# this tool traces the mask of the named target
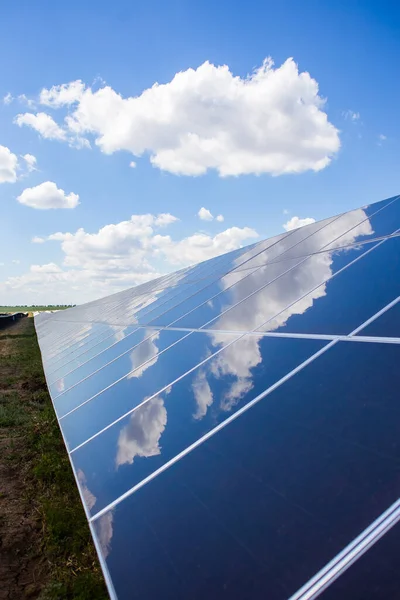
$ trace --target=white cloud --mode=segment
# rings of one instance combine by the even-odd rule
[[[66,133],[54,120],[49,114],[41,112],[36,114],[30,113],[18,114],[15,118],[14,122],[19,126],[27,125],[35,130],[43,137],[47,139],[60,140],[66,140]]]
[[[168,235],[159,235],[160,228],[171,226],[178,220],[173,214],[165,213],[158,215],[132,215],[131,219],[106,226],[92,233],[79,228],[75,233],[67,232],[58,232],[45,236],[34,236],[33,243],[52,241],[60,243],[64,257],[62,266],[60,271],[45,269],[45,273],[40,273],[35,269],[17,277],[11,277],[0,285],[0,294],[3,298],[7,297],[7,303],[21,303],[21,297],[25,298],[27,303],[31,302],[78,303],[107,295],[144,282],[176,269],[176,265],[183,267],[237,248],[257,237],[257,232],[247,227],[241,228],[233,227],[213,236],[197,233],[182,239],[174,240]],[[152,300],[153,295],[145,298],[147,303]]]
[[[275,69],[272,59],[268,59],[248,77],[234,76],[228,66],[215,66],[207,61],[197,68],[177,73],[171,81],[161,85],[157,83],[142,92],[140,96],[124,98],[108,85],[95,91],[79,82],[64,84],[42,92],[43,99],[53,107],[74,103],[72,112],[65,118],[66,125],[72,135],[93,135],[100,150],[108,154],[124,149],[139,157],[147,152],[154,167],[176,174],[201,175],[212,169],[224,176],[268,173],[276,176],[285,173],[299,173],[309,170],[319,171],[328,165],[340,146],[338,130],[330,123],[324,110],[324,100],[319,96],[318,83],[306,72],[299,73],[296,63],[291,58]]]
[[[358,121],[360,118],[360,114],[359,112],[355,112],[351,110],[347,110],[342,113],[345,119],[354,122]]]
[[[31,241],[33,243],[35,243],[40,244],[45,242],[46,241],[45,238],[38,236],[34,236]]]
[[[54,263],[47,263],[49,264],[41,265],[31,265],[30,270],[33,273],[59,273],[61,272],[61,268],[57,265]]]
[[[210,221],[214,220],[214,217],[210,211],[204,207],[201,207],[197,214],[198,217],[202,220],[206,221]],[[223,222],[225,217],[221,214],[216,217],[215,216],[215,220],[219,222]]]
[[[35,156],[31,154],[26,154],[21,156],[24,160],[26,164],[28,172],[32,172],[32,171],[36,170],[36,168],[37,160]]]
[[[57,187],[54,182],[47,181],[32,188],[26,188],[16,199],[22,204],[38,209],[49,209],[66,208],[71,209],[76,207],[79,203],[79,195],[71,192],[70,194],[66,195],[63,189]]]
[[[9,105],[14,99],[11,93],[9,91],[3,98],[3,102],[5,105]]]
[[[290,211],[288,209],[284,209],[283,212],[284,215],[288,215]]]
[[[18,101],[22,104],[23,104],[29,107],[30,108],[34,108],[35,106],[35,102],[31,99],[30,99],[24,94],[22,94],[18,96]]]
[[[131,161],[129,164],[130,167],[132,168],[136,168],[137,165],[135,161]]]
[[[18,161],[17,156],[10,151],[7,147],[0,145],[0,183],[8,182],[12,183],[17,180],[17,173]]]
[[[20,264],[20,260],[18,259],[13,259],[12,262],[14,264]]]
[[[172,265],[179,265],[192,264],[235,249],[241,247],[243,241],[258,237],[256,231],[248,227],[241,228],[235,227],[231,227],[213,237],[203,233],[198,233],[188,237],[178,242],[174,242],[169,236],[164,236],[158,235],[153,238],[153,245],[157,253],[163,255]]]
[[[164,227],[178,221],[179,219],[169,213],[160,213],[154,220],[154,224],[158,227]]]
[[[212,221],[214,217],[213,216],[209,210],[203,207],[198,211],[198,217],[202,220],[208,221]]]
[[[164,405],[164,401],[160,396],[156,396],[134,411],[131,416],[127,425],[121,430],[118,441],[118,450],[116,458],[116,466],[118,467],[124,464],[132,464],[137,456],[146,458],[160,454],[159,441],[167,423],[167,412]]]
[[[293,216],[293,217],[284,224],[283,223],[283,228],[287,231],[291,231],[294,229],[308,225],[309,225],[315,222],[315,218],[300,218],[297,216]]]
[[[52,87],[50,90],[45,88],[41,91],[39,99],[40,104],[55,108],[67,105],[70,105],[80,100],[84,92],[85,86],[81,80],[77,80],[68,84],[57,85]]]

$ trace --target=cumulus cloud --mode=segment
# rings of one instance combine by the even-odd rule
[[[17,180],[17,176],[18,160],[16,155],[11,152],[9,148],[0,145],[0,183],[8,182],[12,183]]]
[[[154,237],[153,244],[158,254],[163,254],[171,264],[176,265],[193,264],[240,247],[245,240],[249,241],[253,238],[257,238],[258,234],[255,230],[248,227],[239,228],[237,227],[231,227],[213,237],[206,234],[198,233],[188,237],[178,242],[174,242],[169,236],[163,236],[159,235]]]
[[[283,223],[283,228],[287,231],[291,231],[300,227],[302,227],[311,224],[315,222],[315,218],[300,218],[297,216],[293,216],[293,217],[284,224]]]
[[[54,108],[58,108],[62,106],[68,106],[80,100],[84,92],[85,86],[81,80],[77,80],[68,84],[57,85],[50,88],[52,89],[42,89],[39,99],[40,104]]]
[[[198,211],[197,215],[200,219],[206,221],[210,221],[214,220],[214,217],[210,211],[204,207],[203,207]],[[219,222],[223,222],[224,218],[222,214],[221,214],[216,217],[215,216],[215,220]]]
[[[136,168],[137,165],[135,161],[131,161],[129,164],[130,167],[132,168]]]
[[[18,114],[13,122],[22,128],[23,124],[28,126],[35,130],[44,138],[52,140],[66,140],[66,133],[54,120],[50,115],[42,112],[36,114],[30,113]]]
[[[158,168],[171,173],[185,175],[201,175],[210,170],[216,170],[220,176],[236,176],[244,174],[268,174],[299,173],[309,170],[319,171],[328,165],[340,146],[338,130],[330,123],[324,109],[324,101],[319,94],[318,83],[306,72],[300,72],[294,60],[290,58],[276,68],[269,57],[250,75],[243,77],[234,75],[227,65],[216,66],[207,61],[195,69],[190,68],[176,74],[170,82],[163,84],[156,83],[138,96],[124,98],[108,85],[94,91],[79,80],[42,91],[40,98],[43,103],[54,108],[67,105],[73,110],[64,119],[70,134],[76,136],[93,135],[100,150],[108,154],[121,150],[129,151],[135,156],[149,154],[151,163]]]
[[[27,170],[29,172],[36,170],[36,168],[37,160],[35,156],[31,154],[26,154],[21,156],[24,160],[26,164]]]
[[[57,185],[53,182],[48,181],[31,188],[26,188],[17,199],[21,204],[37,209],[53,209],[64,208],[71,209],[76,207],[79,203],[79,195],[72,192],[67,195],[62,188],[57,188]]]
[[[0,285],[0,292],[4,298],[8,297],[8,303],[20,302],[22,293],[27,302],[55,302],[78,303],[107,295],[144,282],[176,269],[177,266],[185,267],[192,264],[240,247],[256,238],[257,234],[253,229],[246,227],[241,228],[233,227],[213,236],[196,233],[187,237],[175,240],[169,235],[160,235],[160,229],[173,226],[178,217],[167,213],[156,215],[149,214],[133,215],[129,220],[107,225],[94,232],[88,232],[82,228],[73,233],[59,231],[46,236],[34,236],[32,243],[55,242],[60,243],[64,258],[59,272],[38,273],[36,269],[17,277],[11,277]],[[146,302],[151,302],[152,298],[147,296]],[[133,368],[139,364],[135,361]]]
[[[20,103],[29,107],[30,108],[34,108],[35,106],[35,101],[29,98],[24,94],[22,94],[18,96],[18,99],[19,103]]]
[[[61,272],[61,268],[57,265],[54,263],[47,263],[49,264],[39,265],[31,265],[30,270],[33,273],[59,273]]]
[[[210,211],[204,207],[202,207],[198,212],[198,217],[202,220],[208,221],[212,221],[214,217]]]

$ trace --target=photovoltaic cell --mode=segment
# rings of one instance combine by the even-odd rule
[[[395,197],[251,245],[88,304],[35,318],[47,382],[97,549],[111,598],[184,599],[240,598],[277,600],[315,598],[391,598],[400,595],[400,584],[392,557],[397,547],[400,509],[393,512],[400,495],[400,415],[398,406],[400,335],[399,290],[400,199]]]

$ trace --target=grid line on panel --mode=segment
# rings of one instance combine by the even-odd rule
[[[394,306],[400,301],[400,296],[399,296],[390,303],[384,307],[377,313],[357,328],[350,334],[348,335],[352,336],[355,336],[356,334],[378,318],[387,311]]]
[[[118,318],[116,323],[111,323],[110,320],[105,320],[105,316],[109,314],[112,315],[122,306],[127,303],[127,299],[125,295],[119,302],[115,303],[110,307],[108,309],[105,314],[103,314],[101,320],[96,320],[92,318],[91,320],[87,319],[84,321],[79,320],[75,322],[83,323],[87,323],[89,322],[93,324],[104,325],[105,327],[110,326],[117,326],[123,328],[127,326],[122,323],[118,322]],[[54,362],[52,366],[57,363],[65,357],[65,355],[62,357],[58,356]],[[174,290],[178,293],[178,286],[173,286],[169,289]],[[112,337],[113,333],[109,333],[111,334],[100,340],[102,341],[111,337]],[[102,335],[102,333],[97,333],[94,339],[100,338]],[[142,308],[141,310],[145,310],[146,308],[150,308],[153,303]],[[67,356],[72,353],[72,350],[66,353]],[[131,321],[130,325],[134,326],[136,324]],[[82,351],[78,356],[84,354],[85,350]],[[143,295],[149,297],[152,293]],[[87,344],[83,344],[82,348]],[[161,290],[155,290],[156,292]],[[136,306],[132,308],[138,308]]]
[[[226,330],[218,329],[182,328],[167,327],[166,326],[165,331],[195,332],[217,334],[243,334],[258,337],[287,338],[290,339],[305,339],[324,340],[328,341],[332,340],[358,342],[385,343],[400,344],[400,337],[374,336],[355,337],[355,333],[351,335],[339,334],[298,333],[274,332],[268,332],[255,330],[251,331]],[[158,329],[154,327],[155,332]],[[388,309],[385,308],[384,313]],[[397,298],[395,303],[397,303]]]
[[[245,332],[240,335],[208,357],[174,380],[138,405],[131,409],[99,431],[77,446],[70,451],[72,453],[103,433],[111,427],[141,407],[170,386],[176,383],[192,372],[197,368],[213,358],[223,350],[242,338],[249,333],[254,334],[254,330],[251,332]],[[356,341],[355,333],[360,331],[392,307],[394,301],[387,305],[377,313],[354,330],[347,336],[342,337],[347,341]],[[74,409],[76,409],[97,397],[105,391],[111,388],[130,374],[128,373],[118,380],[109,386],[108,386],[96,394]],[[340,341],[340,336],[334,336],[328,347]],[[180,341],[179,339],[176,343]]]
[[[324,285],[334,277],[359,260],[381,244],[387,240],[383,240],[361,255],[343,267],[324,281],[323,281],[288,305],[282,310],[266,321],[258,326],[258,328],[264,325],[281,314],[291,306],[303,298],[322,285]],[[223,311],[216,317],[214,317],[204,324],[200,329],[206,328],[208,324],[219,319],[222,315],[243,303],[254,295],[260,292],[284,275],[304,263],[312,255],[309,255],[303,260],[261,287],[257,290],[254,291],[245,298],[244,298]]]
[[[320,283],[306,293],[301,296],[275,315],[262,323],[259,327],[262,327],[283,313],[292,306],[307,296],[320,287],[333,279],[348,268],[356,263],[364,257],[383,244],[387,241],[387,237],[381,241],[346,265],[333,274],[328,278],[324,281]]]
[[[331,340],[370,343],[400,344],[400,338],[396,337],[368,336],[364,336],[356,337],[354,333],[350,335],[326,334],[302,333],[289,333],[254,331],[221,330],[207,329],[165,327],[164,328],[149,327],[145,329],[153,329],[153,333],[124,352],[73,384],[54,397],[54,400],[58,399],[68,392],[108,366],[123,356],[129,353],[135,348],[152,337],[156,331],[176,331],[186,333],[203,333],[235,335],[239,335],[243,334],[258,337],[265,337],[291,339],[305,339],[327,341],[333,341]],[[102,390],[67,413],[59,418],[62,419],[70,414],[104,391]],[[158,356],[187,337],[188,336],[184,336],[159,352],[155,355]],[[400,296],[381,312],[385,312],[399,301]],[[130,373],[139,367],[144,365],[152,359],[150,359],[141,365],[137,365]],[[373,317],[373,321],[380,316],[380,313]],[[64,377],[74,371],[71,371],[63,376]],[[52,385],[58,380],[53,381]],[[116,383],[122,379],[118,379]]]
[[[70,452],[72,453],[103,433],[111,427],[143,406],[155,397],[173,385],[174,385],[196,369],[204,364],[234,343],[243,337],[243,334],[230,342],[226,345],[219,349],[213,354],[207,357],[187,371],[171,382],[164,386],[156,392],[144,400],[138,405],[134,407],[119,417],[95,434],[91,436],[86,440],[74,448]],[[112,387],[121,380],[126,378],[128,376],[126,375],[103,390],[102,390],[85,402],[85,404]]]
[[[139,368],[143,368],[146,364],[152,361],[156,357],[151,357],[143,363],[139,365],[132,370],[126,375],[111,384],[94,395],[87,399],[79,405],[71,410],[60,418],[60,422],[64,418],[92,400],[111,387],[112,387],[121,380],[127,378],[125,377]],[[191,333],[177,340],[169,346],[158,352],[155,356],[159,356],[180,342],[188,337]],[[70,388],[71,389],[86,379],[90,378],[92,374],[91,374]],[[97,370],[100,371],[105,368],[106,365]],[[160,390],[156,393],[159,393],[164,390]],[[126,352],[131,352],[131,349]],[[152,399],[149,396],[148,400]],[[61,396],[57,396],[58,399]]]
[[[118,311],[120,307],[125,305],[127,301],[125,294],[117,303],[114,303],[106,309],[106,311],[101,314],[101,319],[97,320],[93,315],[91,319],[87,318],[83,321],[81,320],[73,321],[71,322],[87,323],[102,325],[106,328],[110,325],[119,327],[123,328],[124,324],[119,323],[117,318],[116,324],[111,324],[110,319],[105,318],[110,314],[110,317]],[[58,356],[55,362],[62,360],[66,356],[62,357]],[[95,338],[100,337],[101,333],[96,334]],[[152,294],[147,294],[143,297],[150,297]],[[98,312],[97,310],[94,316],[97,316]],[[136,325],[133,321],[130,325]],[[137,308],[137,304],[132,309]],[[71,353],[68,351],[67,355]],[[65,350],[69,350],[66,347]]]
[[[347,546],[334,558],[293,595],[288,600],[312,600],[316,598],[339,577],[383,536],[400,521],[400,499],[398,499],[354,540]]]
[[[90,520],[94,521],[116,506],[170,467],[183,458],[195,449],[250,409],[285,382],[332,347],[337,341],[333,340],[280,379],[233,414],[182,451],[129,490],[92,516]]]
[[[340,340],[334,339],[300,364],[237,411],[218,425],[167,462],[129,490],[92,516],[90,520],[93,521],[97,519],[148,483],[203,443],[239,417],[308,365],[335,345]],[[71,454],[76,450],[81,447],[130,414],[139,407],[136,407],[123,416],[117,419],[102,430],[72,450]],[[373,316],[377,318],[392,306],[392,302]],[[368,320],[357,328],[358,331],[367,326],[371,320]],[[188,372],[189,373],[209,359],[209,357]],[[355,329],[348,337],[353,334]],[[182,379],[183,375],[178,379]],[[165,386],[165,389],[170,386]],[[221,348],[218,352],[222,351]],[[173,385],[174,383],[168,385]]]
[[[127,350],[123,352],[113,359],[91,373],[77,382],[75,384],[64,390],[58,395],[54,397],[57,398],[62,395],[67,391],[71,389],[92,375],[96,373],[119,358],[130,352],[140,344],[146,341],[156,334],[157,331],[161,332],[166,330],[166,328],[152,328],[153,332],[139,342],[133,345]],[[108,350],[117,344],[121,341],[129,339],[130,336],[136,333],[141,330],[145,330],[149,328],[139,327],[136,329],[121,340],[118,340],[97,354],[91,357],[86,361],[51,382],[51,386],[52,385],[69,375],[78,369],[97,357],[104,352]]]
[[[383,240],[389,239],[396,238],[400,236],[400,232],[396,232],[394,233],[380,236],[363,240],[349,244],[346,244],[342,246],[337,246],[331,249],[324,249],[313,252],[307,254],[297,255],[299,256],[278,260],[274,260],[264,263],[260,266],[265,266],[269,264],[275,264],[289,260],[295,258],[302,258],[311,256],[318,255],[329,252],[337,251],[355,248],[361,246],[374,243]],[[249,269],[252,267],[242,268],[237,268],[238,272],[244,271]]]

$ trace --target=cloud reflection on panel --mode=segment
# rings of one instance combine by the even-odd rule
[[[93,327],[93,323],[89,322],[90,323],[85,323],[76,328],[74,335],[73,342],[74,346],[80,347],[84,344],[87,337],[89,333]],[[62,353],[63,346],[61,346],[56,348],[48,353],[47,360],[57,360]],[[69,349],[67,347],[67,352]]]
[[[274,330],[284,325],[292,315],[300,315],[313,306],[314,302],[326,295],[326,282],[332,275],[333,252],[336,248],[356,242],[358,237],[373,235],[373,230],[365,212],[361,209],[340,217],[340,224],[331,224],[306,240],[306,248],[302,247],[307,253],[315,252],[324,246],[333,251],[313,255],[297,266],[275,281],[260,293],[254,295],[231,311],[229,307],[235,305],[248,295],[245,281],[231,288],[231,301],[223,309],[228,311],[220,317],[212,327],[228,331],[252,331],[267,323],[262,329],[269,331]],[[230,385],[218,398],[219,410],[229,412],[253,387],[251,370],[260,364],[262,360],[259,343],[262,336],[252,335],[243,338],[211,359],[206,368],[215,379],[230,380]],[[208,408],[213,404],[211,389],[206,406],[203,399],[203,404],[199,404],[195,385],[193,389],[198,407],[194,417],[200,418],[205,415],[206,411],[201,412],[201,406]],[[265,269],[262,268],[251,275],[253,280],[259,278],[259,288],[265,283]],[[280,263],[268,265],[270,272],[269,281],[274,280],[274,270],[278,276],[281,268]],[[214,350],[221,347],[221,341],[218,334],[209,333]],[[205,390],[209,384],[203,371],[201,389]],[[345,234],[337,238],[344,229]]]
[[[158,357],[158,348],[155,342],[159,339],[160,333],[158,333],[150,337],[146,337],[151,335],[151,330],[145,330],[144,339],[139,345],[134,348],[130,354],[131,366],[131,372],[128,374],[127,379],[140,378],[146,370],[156,364]]]
[[[195,400],[197,407],[193,417],[195,420],[199,420],[203,418],[206,414],[208,408],[212,405],[213,401],[213,394],[211,388],[207,379],[205,369],[200,369],[193,383],[192,388]]]
[[[111,510],[99,518],[96,523],[96,532],[103,555],[106,559],[110,551],[111,547],[111,541],[113,534],[113,511]],[[87,486],[87,480],[83,471],[80,468],[77,472],[77,476],[80,489],[86,505],[90,512],[98,500],[97,499]]]
[[[118,450],[116,458],[116,467],[126,464],[133,464],[135,457],[149,457],[159,455],[160,451],[159,441],[167,423],[167,413],[164,403],[164,399],[158,395],[133,412],[127,425],[121,430],[118,441]]]
[[[268,279],[271,283],[261,292],[257,293],[235,308],[229,309],[247,297],[249,293],[247,279],[230,289],[230,299],[222,309],[226,312],[209,327],[230,331],[252,331],[271,319],[275,317],[273,325],[268,330],[283,326],[292,314],[303,314],[317,299],[326,295],[326,282],[332,275],[333,251],[339,247],[352,244],[360,237],[372,235],[373,230],[365,212],[360,209],[342,216],[337,222],[319,230],[301,243],[301,254],[312,254],[292,269],[288,263],[288,271],[279,277],[282,272],[282,263],[274,263],[258,270],[251,275],[252,290],[260,288],[266,283],[265,269],[268,269]],[[323,248],[329,251],[318,254],[313,254]],[[282,312],[290,306],[294,303],[282,316]],[[348,231],[340,237],[340,232]]]

